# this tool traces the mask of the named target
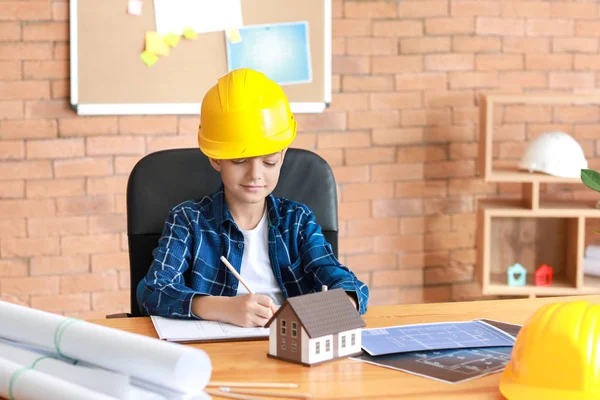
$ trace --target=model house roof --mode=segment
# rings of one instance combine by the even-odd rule
[[[312,338],[364,327],[366,325],[358,312],[353,306],[344,290],[340,288],[288,298],[285,302],[267,323],[265,326],[268,327],[275,320],[282,309],[287,306],[291,307],[310,338]]]

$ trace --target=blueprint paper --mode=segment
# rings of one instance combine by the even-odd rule
[[[499,329],[482,321],[469,321],[465,322],[456,322],[421,324],[368,329],[362,329],[362,348],[372,356],[378,356],[388,354],[435,350],[487,347],[513,346],[515,338]]]

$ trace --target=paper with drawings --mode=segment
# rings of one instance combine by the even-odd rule
[[[214,321],[173,319],[156,316],[152,316],[151,318],[160,339],[176,342],[195,341],[209,341],[224,340],[255,339],[268,338],[269,334],[269,328],[248,328],[240,327],[222,322]]]
[[[156,32],[162,35],[170,33],[183,34],[184,29],[189,27],[198,33],[232,30],[243,27],[241,0],[154,0],[154,7],[156,23]]]

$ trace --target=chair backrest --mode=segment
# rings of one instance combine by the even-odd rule
[[[140,316],[135,293],[137,284],[147,272],[153,259],[152,252],[156,247],[164,226],[165,220],[170,209],[186,200],[201,198],[214,192],[221,183],[220,174],[212,168],[207,157],[197,148],[158,151],[145,156],[134,167],[129,177],[127,191],[127,226],[130,268],[131,296],[131,316]],[[338,254],[338,223],[336,182],[332,170],[325,160],[316,154],[306,150],[289,148],[286,154],[278,184],[273,192],[275,196],[283,197],[306,204],[314,213],[337,257]]]

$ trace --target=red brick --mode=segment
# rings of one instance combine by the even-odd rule
[[[450,72],[448,77],[450,88],[469,88],[492,87],[496,86],[498,83],[498,73],[494,71],[492,72],[462,72],[457,71],[453,72]]]
[[[89,269],[89,260],[87,255],[81,255],[77,256],[65,256],[43,257],[35,257],[31,258],[31,276],[46,275],[61,275],[75,273],[87,272]]]
[[[127,270],[129,267],[129,258],[128,253],[124,252],[119,252],[115,253],[95,254],[91,255],[91,264],[92,272],[97,272],[115,270]]]
[[[550,106],[538,105],[507,105],[504,111],[503,118],[504,122],[550,122],[552,119],[552,109]]]
[[[506,35],[509,31],[512,36],[523,36],[525,33],[525,19],[509,18],[477,17],[476,32],[479,35]]]
[[[21,218],[11,218],[7,219],[0,219],[0,239],[7,238],[21,238],[27,236],[27,232],[26,228],[25,219]],[[1,268],[2,263],[0,267]]]
[[[344,1],[342,0],[333,0],[332,5],[332,17],[335,18],[341,18],[343,17]]]
[[[346,202],[345,201],[338,204],[338,215],[340,220],[350,220],[352,219],[370,217],[370,201]]]
[[[447,89],[447,79],[445,73],[431,72],[425,72],[427,73],[409,74],[399,74],[395,76],[395,82],[396,90],[402,91],[409,90],[443,90]]]
[[[445,107],[449,107],[474,106],[474,94],[472,90],[462,90],[460,91],[426,91],[424,94],[424,106],[428,108]]]
[[[81,197],[75,197],[59,198],[56,205],[57,215],[91,215],[112,213],[113,207],[113,200],[114,196],[110,195],[102,195],[104,196]]]
[[[441,54],[425,55],[425,70],[442,71],[474,70],[474,56],[471,54],[461,54],[458,53],[454,54]]]
[[[86,149],[86,153],[89,155],[108,155],[141,154],[145,152],[145,137],[126,136],[120,135],[117,137],[93,137],[87,138]]]
[[[373,304],[383,305],[398,304],[440,303],[450,301],[451,293],[451,286],[434,286],[432,287],[415,287],[386,289],[375,289],[372,296]]]
[[[528,123],[527,126],[527,139],[532,139],[536,137],[540,134],[544,132],[555,130],[567,132],[573,132],[577,133],[576,130],[581,127],[582,129],[591,125],[580,125],[574,126],[571,124],[560,124],[556,123],[544,124],[540,124]],[[597,134],[599,126],[597,126],[595,131]],[[591,139],[596,137],[589,137],[586,139]]]
[[[27,99],[46,99],[50,97],[50,86],[48,81],[9,81],[5,82],[0,82],[0,100]]]
[[[476,69],[485,71],[504,70],[522,70],[524,67],[524,59],[523,55],[478,55],[476,59]]]
[[[454,126],[430,127],[426,128],[425,138],[426,137],[428,143],[439,142],[473,141],[475,137],[474,126]]]
[[[422,182],[397,182],[395,186],[395,197],[403,198],[418,197],[429,197],[446,196],[447,190],[447,185],[446,181],[424,181]]]
[[[418,163],[414,163],[410,164],[398,164],[376,165],[371,165],[371,179],[374,181],[386,181],[401,180],[405,181],[410,180],[419,180],[423,178],[423,165]]]
[[[0,22],[0,41],[21,41],[21,24],[18,22]]]
[[[342,197],[344,201],[357,201],[375,199],[379,199],[392,198],[394,195],[394,187],[392,183],[385,182],[381,183],[350,183],[344,184]]]
[[[26,143],[27,157],[29,159],[58,159],[80,157],[84,156],[85,152],[83,139],[75,138],[77,139],[55,139],[35,140],[31,140]]]
[[[397,129],[377,129],[373,130],[372,135],[373,145],[379,145],[407,144],[424,143],[424,135],[423,128],[399,128]]]
[[[474,265],[461,265],[459,266],[451,266],[427,268],[425,271],[425,275],[424,280],[425,284],[437,284],[470,281],[474,278]]]
[[[435,53],[440,52],[442,53],[449,52],[451,47],[451,39],[448,37],[418,37],[416,38],[404,38],[400,40],[400,53],[405,54],[412,54]]]
[[[552,18],[553,19],[528,19],[526,25],[526,30],[527,36],[573,36],[575,33],[575,24],[573,20]]]
[[[348,236],[363,236],[392,235],[399,233],[399,218],[370,218],[368,219],[360,219],[348,221]]]
[[[12,278],[8,277],[2,280],[0,287],[3,293],[10,294],[57,294],[58,292],[59,277],[16,277]]]
[[[493,133],[494,139],[499,141],[512,140],[516,141],[521,140],[525,140],[526,137],[525,132],[525,124],[503,124],[503,125],[495,127]]]
[[[114,272],[107,272],[109,273],[87,274],[68,275],[60,277],[60,289],[61,293],[99,292],[114,291],[118,290],[119,287],[118,282],[118,274]]]
[[[0,132],[2,132],[2,120],[15,119],[24,118],[24,108],[23,101],[19,100],[11,101],[0,101],[0,109],[2,109],[2,113],[0,115]]]
[[[120,240],[118,234],[102,234],[100,235],[76,236],[66,236],[61,238],[60,246],[63,255],[88,254],[114,252],[119,251],[119,242]]]
[[[370,36],[371,32],[371,21],[364,19],[333,19],[332,28],[332,33],[333,37],[339,36],[343,37],[362,36]]]
[[[595,1],[588,3],[572,3],[568,4],[562,3],[551,3],[551,12],[550,16],[553,18],[578,19],[578,18],[587,19],[592,18],[598,15],[598,6]]]
[[[199,124],[199,119],[197,116],[191,117],[186,117],[182,116],[178,118],[178,124],[177,135],[197,135]]]
[[[128,180],[128,176],[109,176],[111,177],[91,178],[87,178],[87,190],[88,194],[92,195],[101,194],[113,194],[126,193],[127,182]]]
[[[119,286],[120,289],[129,289],[131,288],[130,277],[130,271],[128,270],[123,270],[118,272]]]
[[[407,199],[398,198],[394,199],[380,199],[372,201],[372,215],[375,217],[398,217],[409,216],[422,215],[423,211],[423,204],[422,199]]]
[[[56,2],[52,4],[52,19],[54,20],[67,21],[69,18],[69,3],[67,2]]]
[[[51,101],[27,101],[25,107],[25,113],[28,118],[55,118],[60,117],[71,118],[77,116],[67,100],[53,100]]]
[[[61,79],[69,77],[69,66],[67,62],[63,61],[24,61],[24,77],[27,79]]]
[[[332,110],[346,110],[350,111],[355,110],[365,110],[369,109],[369,93],[332,93],[332,102],[330,108]]]
[[[399,254],[398,257],[398,262],[399,268],[415,268],[413,267],[423,268],[433,266],[440,266],[448,264],[449,256],[447,250],[440,250],[442,251],[426,252],[419,252]],[[434,231],[437,229],[424,229],[424,232]],[[431,218],[426,218],[422,220],[427,220]]]
[[[0,301],[4,301],[9,303],[21,305],[28,307],[30,306],[29,301],[30,303],[29,296],[25,295],[21,296],[17,296],[5,294],[0,294]]]
[[[51,18],[51,4],[47,2],[11,1],[4,1],[1,9],[0,10],[0,20],[46,20]]]
[[[600,119],[600,110],[595,104],[590,106],[567,106],[556,108],[554,112],[555,121],[560,122],[598,122]]]
[[[56,313],[75,312],[90,310],[90,294],[85,293],[83,294],[64,294],[48,296],[32,296],[31,300],[33,308],[48,312]]]
[[[374,244],[374,251],[377,253],[383,252],[416,251],[423,251],[423,236],[419,234],[414,235],[407,235],[385,236],[376,236],[373,238]]]
[[[597,53],[599,45],[598,39],[592,38],[582,38],[578,37],[568,38],[553,38],[553,52],[558,53]],[[595,56],[579,55],[575,54],[575,64],[577,70],[578,58],[592,58]]]
[[[391,74],[407,72],[419,72],[423,70],[423,58],[420,56],[375,56],[371,58],[372,70],[374,74],[385,74],[389,73]]]
[[[574,60],[576,70],[596,70],[600,69],[600,56],[596,55],[586,55],[576,54]]]
[[[575,30],[575,36],[590,36],[594,37],[596,36],[600,36],[600,21],[588,21],[582,20],[584,21],[576,21]]]
[[[390,269],[396,268],[397,264],[397,257],[395,253],[385,253],[381,254],[367,254],[351,255],[346,258],[346,266],[353,271],[372,271]]]
[[[366,74],[370,73],[371,67],[371,59],[367,56],[333,56],[332,63],[332,69],[334,73],[345,74]]]
[[[503,37],[503,53],[516,53],[529,55],[539,53],[549,53],[551,43],[549,38],[530,38],[508,37]]]
[[[424,246],[426,250],[452,249],[453,250],[458,248],[473,247],[475,243],[475,238],[473,232],[451,232],[449,233],[444,233],[440,234],[434,233],[426,234],[424,240]]]
[[[446,232],[450,231],[451,216],[439,215],[438,216],[418,217],[406,217],[401,219],[401,231],[403,234],[410,233],[441,232]],[[418,264],[414,262],[414,254],[412,258],[409,254],[405,254],[404,257],[398,257],[400,258],[399,262],[400,266],[425,266],[430,264],[434,261],[429,258],[428,262],[424,263],[425,260],[422,253],[415,253],[420,255]],[[447,259],[447,254],[445,258]]]
[[[450,2],[451,8],[451,15],[457,17],[463,17],[500,16],[500,4],[496,1],[467,0],[455,0]]]
[[[496,143],[497,148],[495,150],[499,158],[506,160],[511,159],[521,159],[520,155],[523,154],[527,146],[527,142],[504,142],[500,143]]]
[[[551,72],[549,75],[549,84],[550,88],[569,89],[573,88],[582,89],[595,88],[595,74],[590,72],[589,73],[577,72]]]
[[[322,133],[317,136],[317,147],[320,149],[337,148],[368,147],[370,144],[370,136],[368,132],[346,132],[342,133]]]
[[[6,161],[1,163],[0,164],[0,180],[5,179],[29,179],[48,178],[52,177],[52,169],[50,161]]]
[[[53,58],[56,60],[68,60],[70,57],[70,47],[68,43],[61,42],[57,42],[54,44],[53,53]]]
[[[517,89],[528,88],[548,88],[548,75],[544,72],[534,72],[530,71],[528,72],[506,71],[499,74],[499,86],[503,88],[513,88]]]
[[[399,126],[400,122],[400,116],[398,110],[379,110],[377,111],[354,111],[348,115],[348,128],[351,129],[380,128],[392,127]]]
[[[70,80],[66,79],[60,80],[53,80],[51,83],[51,97],[54,99],[64,99],[70,97]]]
[[[375,1],[371,2],[344,2],[344,14],[345,18],[371,18],[375,19],[380,18],[395,18],[397,15],[397,8],[396,4],[383,1]]]
[[[452,215],[452,229],[456,231],[463,231],[467,230],[473,232],[475,232],[477,228],[477,219],[475,213],[468,213],[464,214],[456,214]]]
[[[28,23],[23,25],[23,40],[28,41],[67,41],[69,38],[69,25],[65,22],[55,22],[39,23]]]
[[[88,229],[87,217],[50,217],[48,218],[29,218],[27,226],[28,226],[29,237],[46,237],[70,235],[87,233]]]
[[[369,166],[345,166],[343,167],[336,167],[332,168],[335,178],[337,183],[349,183],[368,182],[370,177]]]
[[[48,60],[52,59],[52,43],[32,43],[12,42],[10,43],[0,43],[0,60]]]
[[[452,39],[452,47],[453,51],[461,53],[474,53],[497,52],[501,50],[501,39],[497,37],[469,36],[454,36]]]
[[[303,131],[314,131],[337,130],[346,130],[346,112],[325,112],[327,113],[315,114],[297,114],[295,116],[299,129]]]
[[[392,109],[411,108],[422,107],[422,96],[420,92],[394,92],[392,93],[370,93],[370,103],[371,109]]]
[[[60,136],[81,136],[98,135],[117,134],[119,129],[117,117],[109,117],[105,116],[97,117],[89,117],[68,118],[61,118],[59,121],[59,128]]]
[[[486,182],[481,179],[450,179],[449,184],[449,195],[453,196],[456,195],[484,194],[491,194],[496,193],[497,187],[495,183]]]
[[[371,253],[373,249],[373,242],[372,238],[358,238],[354,237],[350,238],[346,237],[342,237],[339,241],[339,250],[341,254],[349,255],[356,254],[367,253]]]
[[[54,216],[55,212],[54,200],[22,200],[24,199],[14,200],[10,200],[4,200],[0,201],[0,218],[36,217],[43,217]]]
[[[346,51],[348,55],[389,55],[398,54],[398,40],[395,38],[346,38]]]
[[[480,114],[478,107],[470,107],[468,108],[454,108],[452,115],[452,123],[455,125],[462,125],[471,123],[476,124],[479,122]]]
[[[455,262],[462,264],[468,264],[472,265],[476,263],[476,254],[475,249],[462,249],[458,250],[454,250],[450,252],[450,261]]]
[[[427,146],[402,146],[397,149],[396,161],[400,163],[405,163],[424,162],[445,160],[448,158],[446,146],[444,145],[429,145]]]
[[[528,17],[541,18],[550,16],[550,6],[549,4],[537,1],[536,2],[530,1],[506,1],[502,3],[502,17]]]
[[[402,19],[409,18],[418,18],[431,17],[448,16],[448,0],[427,0],[429,1],[407,2],[398,2],[398,17]]]
[[[430,18],[425,20],[425,33],[428,35],[446,35],[469,34],[475,33],[475,26],[474,19],[470,17],[454,17],[452,18]]]
[[[0,252],[3,258],[40,256],[45,255],[58,255],[60,250],[58,238],[52,238],[46,237],[44,238],[33,238],[11,239],[3,239],[0,245]],[[9,292],[4,285],[6,283],[4,279],[2,283],[3,292],[8,293]]]
[[[381,287],[400,286],[421,286],[423,283],[423,272],[419,269],[402,269],[404,270],[392,271],[391,270],[377,271],[373,272],[372,284],[371,286],[375,288]]]
[[[0,277],[13,277],[26,276],[28,273],[28,264],[26,260],[20,259],[8,259],[6,260],[0,260]]]
[[[452,160],[471,159],[476,159],[478,156],[478,143],[450,143],[449,149],[450,153],[450,157]]]
[[[26,184],[26,192],[28,198],[44,198],[62,196],[70,196],[83,195],[85,192],[85,181],[82,177],[81,179],[61,179],[39,180],[29,180]]]
[[[291,147],[312,150],[316,149],[316,143],[317,137],[315,133],[299,133],[296,137],[291,146]],[[115,165],[117,169],[116,172],[118,173],[122,173],[118,167],[117,163],[118,159],[115,159]],[[124,172],[128,175],[130,170]],[[133,161],[127,161],[127,163],[133,163]],[[130,165],[133,167],[133,164]]]
[[[458,161],[452,161],[433,163],[429,163],[425,166],[424,175],[426,179],[448,178],[453,177],[470,177],[475,175],[475,162],[472,160],[460,160]]]
[[[179,136],[152,136],[146,138],[146,153],[152,153],[161,150],[181,148],[193,148],[198,146],[197,138],[196,135],[187,135],[183,136],[177,135]]]
[[[342,149],[333,149],[327,150],[318,150],[314,152],[324,159],[331,166],[338,166],[343,164],[344,157],[344,153]]]
[[[126,214],[127,212],[127,202],[126,195],[124,194],[115,194],[115,206],[114,211],[117,213],[122,214]]]
[[[23,159],[25,154],[24,148],[25,149],[23,141],[15,140],[8,141],[0,141],[0,160],[17,159]]]
[[[600,124],[595,124],[589,125],[576,125],[574,130],[556,129],[557,130],[561,130],[565,132],[573,132],[573,137],[578,140],[596,140],[598,137],[598,133],[600,129]]]
[[[332,39],[332,54],[335,55],[342,55],[346,54],[346,38],[336,37]]]
[[[56,177],[69,177],[92,176],[101,176],[112,175],[113,171],[113,164],[111,158],[100,158],[97,157],[93,158],[85,158],[61,160],[54,161],[54,171]]]
[[[421,21],[409,20],[387,20],[385,21],[377,21],[373,22],[373,36],[378,37],[391,37],[395,38],[406,37],[418,37],[423,36],[423,24]]]
[[[122,134],[141,134],[145,135],[160,134],[175,134],[177,131],[177,126],[178,122],[176,116],[123,116],[119,118],[119,132]]]
[[[20,198],[24,197],[25,193],[25,184],[23,180],[16,180],[12,181],[3,181],[0,187],[0,199],[16,198]]]
[[[401,126],[428,126],[449,125],[451,122],[451,115],[449,109],[437,109],[431,110],[424,109],[420,110],[402,110],[401,115]]]

